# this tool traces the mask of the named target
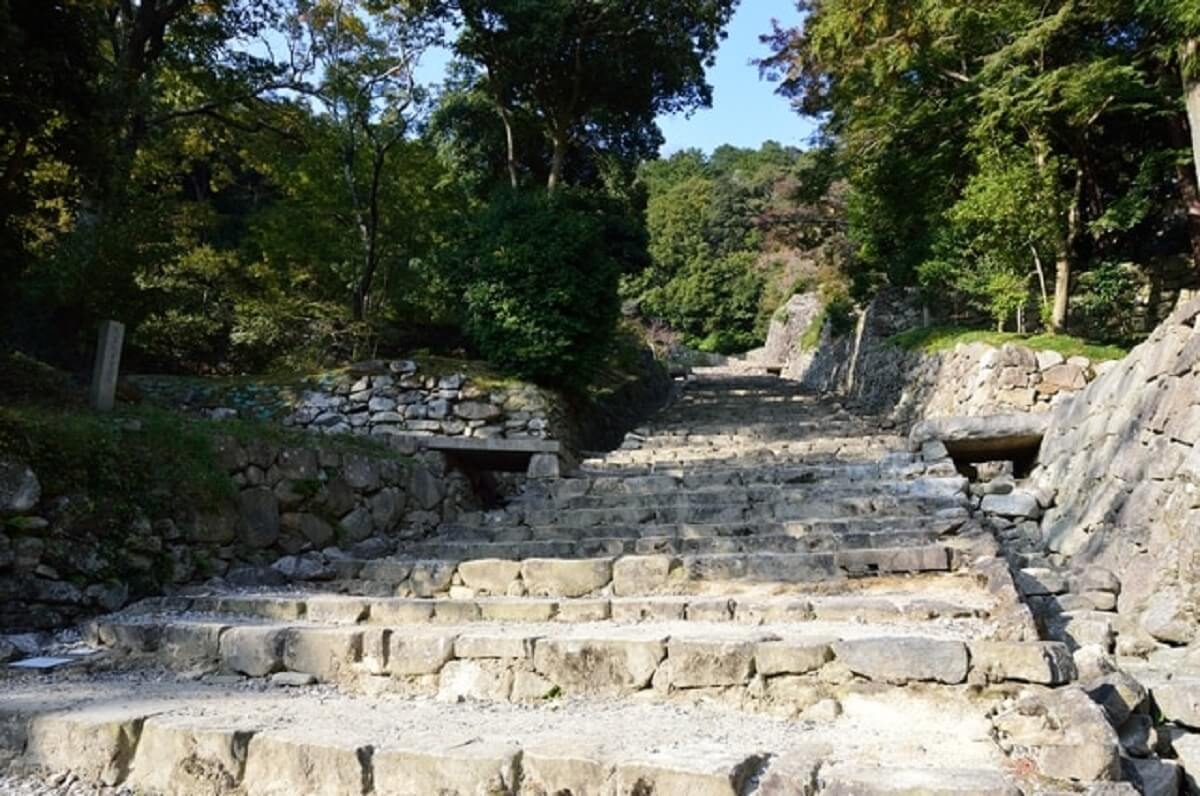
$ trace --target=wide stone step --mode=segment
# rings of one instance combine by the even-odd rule
[[[234,792],[248,796],[351,795],[400,796],[538,796],[544,794],[653,794],[657,796],[778,796],[782,794],[905,794],[1007,796],[1023,792],[1010,763],[992,737],[987,703],[958,694],[869,693],[849,690],[837,702],[815,703],[802,722],[764,716],[732,716],[715,708],[554,700],[540,706],[493,706],[322,694],[320,698],[301,698],[277,690],[255,691],[195,683],[145,683],[132,675],[100,684],[65,683],[39,686],[21,700],[0,700],[0,712],[24,764],[98,785],[117,786],[139,793],[169,792],[181,796]]]
[[[734,623],[648,622],[639,625],[506,623],[359,627],[252,621],[244,617],[208,620],[150,616],[103,620],[94,624],[89,639],[117,654],[182,672],[217,671],[260,679],[287,671],[350,689],[381,688],[408,696],[434,696],[441,700],[540,701],[558,695],[594,697],[707,698],[718,688],[723,702],[746,711],[795,713],[809,700],[833,697],[846,682],[938,686],[1016,682],[1055,686],[1077,677],[1070,650],[1062,642],[1022,642],[972,638],[979,630],[977,622],[945,620],[912,632],[851,622],[811,622],[758,627]]]
[[[572,534],[560,534],[560,538],[532,539],[521,541],[479,541],[487,531],[480,530],[473,534],[476,539],[461,541],[433,541],[403,545],[400,554],[413,557],[461,560],[488,558],[517,561],[529,558],[589,558],[611,556],[668,554],[675,555],[697,555],[755,553],[809,553],[929,545],[945,536],[936,530],[827,533],[811,533],[795,536],[782,534],[724,535],[688,537],[672,536],[638,536],[634,528],[625,536],[606,536],[612,529],[604,528]]]
[[[950,534],[962,527],[969,515],[964,509],[948,511],[941,517],[879,515],[799,521],[763,521],[720,523],[665,523],[629,524],[607,523],[600,527],[559,525],[532,526],[514,523],[512,519],[475,524],[451,523],[443,525],[429,542],[413,543],[462,542],[580,541],[599,538],[612,539],[636,539],[651,538],[692,539],[783,536],[796,537],[830,536],[847,538],[849,546],[861,546],[851,541],[863,534],[878,534],[892,532],[903,534],[922,534],[934,539]]]
[[[965,620],[988,620],[994,605],[992,597],[964,578],[949,578],[940,582],[927,582],[921,592],[874,590],[836,594],[799,594],[783,597],[766,597],[754,594],[593,598],[575,599],[487,597],[460,599],[429,599],[382,597],[359,597],[332,593],[232,594],[148,599],[128,608],[120,616],[169,616],[296,621],[337,625],[364,625],[453,624],[469,622],[596,623],[634,624],[648,621],[699,622],[731,622],[753,625],[811,622],[871,622],[875,627],[920,624],[935,620],[958,620],[957,625],[966,626]]]
[[[824,520],[830,518],[866,517],[874,515],[911,518],[933,516],[949,511],[966,511],[969,504],[966,494],[921,497],[879,494],[841,497],[830,496],[816,497],[807,500],[727,503],[681,503],[673,505],[591,508],[535,508],[511,507],[502,519],[514,524],[524,524],[532,526],[591,527],[614,525],[699,523],[737,523],[763,520],[794,521]]]
[[[597,467],[584,467],[574,477],[546,484],[552,495],[566,497],[591,493],[631,494],[668,491],[673,488],[696,490],[718,490],[729,487],[770,484],[789,485],[836,480],[844,483],[885,479],[898,480],[917,478],[927,475],[933,477],[953,477],[959,475],[951,462],[940,462],[927,464],[905,454],[892,460],[849,463],[842,462],[777,464],[753,468],[729,465],[695,468],[661,465],[653,473],[623,474],[618,466],[606,471],[603,459],[596,459]]]
[[[738,467],[706,469],[698,471],[664,468],[654,476],[630,477],[601,473],[586,477],[556,480],[544,484],[549,496],[558,499],[569,499],[585,495],[632,495],[668,493],[677,490],[702,492],[741,487],[788,486],[828,483],[852,484],[859,482],[904,481],[928,475],[932,477],[954,477],[959,474],[951,467],[928,465],[905,454],[893,461],[851,465],[829,464],[825,465],[809,464],[762,468],[748,471]]]
[[[584,482],[568,485],[555,485],[550,495],[528,494],[518,504],[527,512],[534,510],[554,510],[624,508],[666,508],[746,503],[757,504],[794,504],[834,498],[844,499],[870,497],[886,500],[929,497],[954,498],[965,496],[968,484],[966,479],[956,475],[948,478],[925,478],[901,480],[866,479],[826,480],[805,484],[757,484],[691,489],[677,482],[667,484],[665,480],[656,491],[604,493],[604,487]],[[573,494],[572,489],[579,491],[587,490],[586,494]]]
[[[700,453],[695,455],[674,454],[655,457],[648,452],[634,451],[615,452],[601,459],[588,458],[582,462],[578,474],[586,476],[605,475],[646,475],[683,468],[689,471],[768,468],[821,465],[871,465],[888,453],[888,450],[825,452],[758,450],[757,451]]]
[[[331,562],[331,567],[295,575],[298,581],[338,581],[341,589],[370,596],[450,597],[459,584],[478,594],[565,597],[694,593],[698,589],[733,588],[743,583],[784,589],[803,584],[840,583],[850,579],[912,573],[945,572],[961,563],[953,546],[941,544],[887,548],[868,548],[815,553],[750,553],[634,556],[589,558],[535,558],[519,560],[477,559],[468,561],[395,558],[369,560],[341,559]]]

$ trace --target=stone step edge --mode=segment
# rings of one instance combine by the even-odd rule
[[[400,558],[367,560],[341,559],[331,562],[334,580],[394,585],[398,596],[432,597],[449,595],[453,585],[461,584],[483,595],[507,596],[518,590],[524,595],[575,598],[608,594],[619,596],[641,596],[666,593],[687,583],[708,582],[779,584],[815,583],[876,576],[950,571],[964,564],[961,550],[948,544],[935,544],[884,548],[871,548],[815,553],[741,553],[673,555],[667,554],[572,559],[552,558],[528,558],[518,561],[494,558],[469,560]],[[291,575],[296,582],[305,580],[303,571]]]
[[[250,717],[228,722],[201,720],[168,703],[158,711],[85,707],[72,711],[24,714],[13,719],[23,761],[51,774],[71,774],[88,785],[130,788],[138,792],[186,791],[197,771],[196,793],[211,793],[215,782],[225,791],[264,796],[286,793],[388,794],[487,793],[509,796],[543,793],[654,793],[670,796],[699,793],[726,796],[772,796],[776,794],[861,793],[882,794],[912,791],[888,787],[889,780],[916,783],[933,796],[969,792],[982,796],[1007,796],[1015,791],[1008,773],[983,769],[881,769],[845,763],[824,766],[816,753],[751,751],[706,743],[704,754],[666,749],[619,755],[597,753],[595,742],[581,744],[578,738],[483,739],[464,746],[446,741],[365,743],[332,741],[302,731],[260,727]]]
[[[798,535],[780,534],[763,534],[708,536],[615,536],[589,535],[525,538],[510,538],[516,535],[499,533],[490,538],[451,538],[404,544],[398,554],[410,558],[429,558],[468,561],[482,557],[509,560],[577,555],[581,557],[610,556],[737,554],[793,554],[898,548],[933,544],[951,539],[954,529],[926,531],[863,531],[844,534],[820,533]]]
[[[794,505],[816,500],[857,501],[882,497],[905,501],[949,499],[966,494],[968,482],[963,478],[960,484],[941,486],[925,492],[919,489],[897,488],[895,483],[877,487],[867,481],[849,482],[850,487],[843,489],[824,483],[818,485],[822,490],[829,489],[829,494],[811,495],[815,490],[797,486],[771,485],[731,487],[720,489],[679,489],[669,492],[603,493],[555,497],[526,496],[512,505],[528,511],[568,511],[601,510],[613,508],[645,509],[656,508],[713,508],[752,505]],[[922,478],[898,483],[907,485],[927,483],[930,479]],[[946,481],[959,479],[936,479]]]
[[[453,521],[439,526],[439,533],[510,531],[524,529],[538,533],[577,531],[593,532],[615,529],[645,531],[638,536],[652,535],[666,537],[676,536],[685,531],[701,531],[740,530],[755,527],[772,531],[787,531],[788,535],[816,533],[852,533],[883,532],[892,523],[903,526],[900,530],[908,530],[923,524],[945,525],[950,531],[960,527],[969,519],[969,513],[965,508],[961,511],[955,507],[952,516],[935,516],[874,514],[860,516],[795,520],[757,520],[701,522],[637,523],[569,526],[556,524],[542,525]],[[877,531],[840,530],[839,526],[852,528],[859,525],[878,527]],[[421,541],[437,541],[435,537]],[[677,533],[666,533],[671,528]]]
[[[670,475],[647,476],[628,484],[607,474],[596,478],[568,478],[544,485],[544,499],[572,499],[582,497],[650,497],[678,495],[715,495],[727,490],[787,492],[800,492],[833,486],[882,489],[898,487],[904,488],[923,481],[951,481],[959,474],[938,466],[939,474],[928,474],[924,462],[893,469],[876,465],[854,466],[851,478],[837,468],[816,466],[782,468],[777,472],[769,474],[751,474],[751,478],[765,478],[771,475],[775,480],[754,480],[737,484],[690,483],[691,475],[676,476]],[[585,485],[589,487],[586,492],[577,492]],[[602,484],[599,491],[595,491],[598,484]]]
[[[743,689],[747,698],[769,694],[777,678],[800,678],[812,685],[842,682],[852,679],[891,685],[918,683],[949,686],[1016,683],[1061,686],[1078,679],[1073,657],[1066,643],[981,640],[959,641],[908,635],[796,641],[775,640],[767,630],[755,638],[708,640],[696,637],[638,633],[636,638],[572,636],[446,630],[412,634],[392,628],[320,627],[279,624],[236,625],[217,622],[96,622],[88,625],[88,640],[119,655],[147,657],[172,669],[190,671],[206,666],[258,679],[286,671],[311,675],[324,684],[354,685],[366,678],[398,678],[445,699],[462,697],[498,701],[537,701],[558,693],[573,696],[627,696],[652,689],[661,694],[698,689]]]
[[[885,597],[830,595],[828,600],[810,597],[754,597],[699,595],[572,599],[532,598],[434,599],[357,597],[337,594],[300,595],[234,595],[152,598],[125,609],[121,614],[132,616],[194,613],[277,621],[305,621],[319,624],[350,625],[458,624],[467,622],[564,623],[595,622],[635,623],[653,621],[724,622],[753,625],[777,622],[798,623],[814,621],[926,621],[934,619],[988,619],[990,611],[938,599],[918,599],[898,604]]]

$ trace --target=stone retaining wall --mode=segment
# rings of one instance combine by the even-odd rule
[[[1033,479],[1034,485],[1056,495],[1055,505],[1048,511],[1041,527],[1043,545],[1053,562],[1082,574],[1103,567],[1119,576],[1118,616],[1111,629],[1119,632],[1119,647],[1128,653],[1148,652],[1160,645],[1183,645],[1199,640],[1197,607],[1200,603],[1200,299],[1184,305],[1145,342],[1076,397],[1056,406]],[[1067,617],[1082,626],[1089,617],[1086,613]]]
[[[298,386],[263,383],[238,385],[204,384],[144,376],[131,379],[146,395],[161,403],[214,418],[279,419],[287,427],[333,434],[360,434],[376,436],[454,436],[458,437],[562,439],[566,417],[557,395],[529,384],[514,382],[483,382],[460,373],[441,375],[422,373],[416,362],[408,360],[357,362],[343,373],[313,379]]]
[[[180,506],[169,515],[152,517],[137,509],[124,537],[118,540],[92,529],[87,495],[43,497],[36,474],[19,462],[0,462],[0,630],[54,629],[99,612],[117,610],[130,599],[217,577],[233,585],[273,585],[299,577],[314,578],[338,555],[374,556],[392,553],[398,539],[423,537],[440,522],[456,518],[461,511],[478,508],[469,482],[435,452],[406,456],[367,451],[343,450],[224,438],[217,441],[218,461],[230,478],[229,498],[199,509]]]
[[[899,423],[906,424],[937,417],[994,415],[1018,412],[1048,412],[1056,398],[1082,390],[1099,374],[1113,367],[1113,363],[1097,363],[1082,357],[1067,359],[1056,353],[1009,344],[999,348],[982,343],[956,346],[955,350],[930,354],[900,350],[888,341],[896,334],[920,327],[923,321],[918,297],[913,291],[883,291],[863,312],[856,336],[849,379],[842,387],[855,404],[873,412],[890,413]]]

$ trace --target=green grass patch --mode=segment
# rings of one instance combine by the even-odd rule
[[[1037,351],[1054,351],[1066,357],[1083,356],[1095,362],[1115,360],[1123,358],[1129,353],[1129,349],[1116,345],[1096,343],[1070,336],[1049,334],[1025,335],[949,326],[932,326],[901,333],[890,338],[888,342],[904,350],[931,353],[951,350],[960,344],[983,343],[998,347],[1008,343],[1015,343]]]
[[[822,309],[811,321],[797,342],[797,345],[800,352],[811,352],[818,348],[826,322],[826,312]]]

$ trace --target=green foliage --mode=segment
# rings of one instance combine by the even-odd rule
[[[820,247],[836,236],[838,207],[806,205],[801,197],[808,185],[797,177],[809,164],[809,156],[769,141],[758,151],[721,146],[708,158],[695,151],[683,151],[664,161],[647,163],[638,176],[648,193],[646,216],[652,266],[623,283],[623,295],[636,302],[643,316],[663,321],[684,336],[688,343],[706,352],[735,353],[760,345],[773,313],[794,294],[797,285],[816,283],[818,255],[800,258],[796,251]],[[795,274],[794,262],[811,262],[812,274]]]
[[[1192,178],[1177,167],[1182,113],[1178,62],[1195,49],[1196,13],[1180,9],[1193,4],[1144,0],[1140,3],[1003,0],[981,4],[964,0],[807,0],[804,26],[793,30],[777,28],[770,38],[776,51],[761,64],[803,112],[821,120],[824,136],[849,187],[849,235],[856,248],[851,274],[858,296],[884,284],[922,286],[949,304],[969,303],[1003,324],[1045,294],[1036,268],[1040,262],[1048,294],[1057,278],[1068,280],[1068,293],[1079,274],[1112,259],[1151,260],[1164,240],[1177,248],[1188,234],[1192,251],[1200,251],[1200,229],[1180,215]]]
[[[1073,311],[1080,326],[1092,330],[1110,340],[1123,343],[1135,340],[1145,331],[1136,325],[1135,312],[1113,312],[1114,307],[1130,307],[1136,306],[1141,285],[1135,268],[1130,264],[1106,262],[1094,268],[1081,278]]]
[[[932,353],[953,350],[956,346],[983,343],[995,346],[1001,346],[1007,343],[1016,343],[1038,351],[1054,351],[1066,357],[1083,356],[1095,362],[1123,359],[1128,353],[1128,349],[1120,346],[1099,344],[1071,336],[1047,334],[1024,335],[948,326],[931,326],[904,332],[889,339],[890,344],[905,350]]]
[[[94,513],[101,525],[121,532],[138,510],[165,514],[171,506],[188,505],[201,507],[232,496],[234,487],[227,474],[218,466],[212,444],[212,430],[165,411],[148,409],[127,417],[99,416],[91,413],[28,405],[0,407],[0,453],[28,462],[38,475],[47,496],[88,494],[96,504]]]
[[[426,5],[453,17],[459,34],[454,43],[456,53],[477,68],[476,86],[492,100],[497,122],[514,134],[533,126],[544,143],[539,162],[517,162],[518,149],[530,151],[523,138],[505,157],[512,160],[513,181],[520,181],[523,171],[531,171],[553,188],[567,176],[568,158],[575,156],[574,170],[596,172],[608,156],[632,164],[652,157],[662,140],[654,119],[663,114],[687,112],[711,104],[711,88],[705,80],[705,68],[711,63],[737,0],[645,0],[634,5],[617,0],[427,0]]]
[[[1058,233],[1054,209],[1059,203],[1054,183],[1036,168],[1032,159],[1010,151],[987,148],[978,158],[977,171],[971,176],[960,199],[948,210],[934,246],[936,255],[917,269],[924,285],[951,285],[1001,325],[1030,302],[1030,289],[1039,263],[1053,260]]]
[[[611,204],[565,190],[556,194],[502,192],[480,216],[466,250],[465,267],[469,272],[466,291],[465,328],[483,355],[499,366],[525,378],[577,389],[583,389],[610,352],[619,310],[617,290],[621,269],[628,264],[629,249],[637,247],[636,233]]]

